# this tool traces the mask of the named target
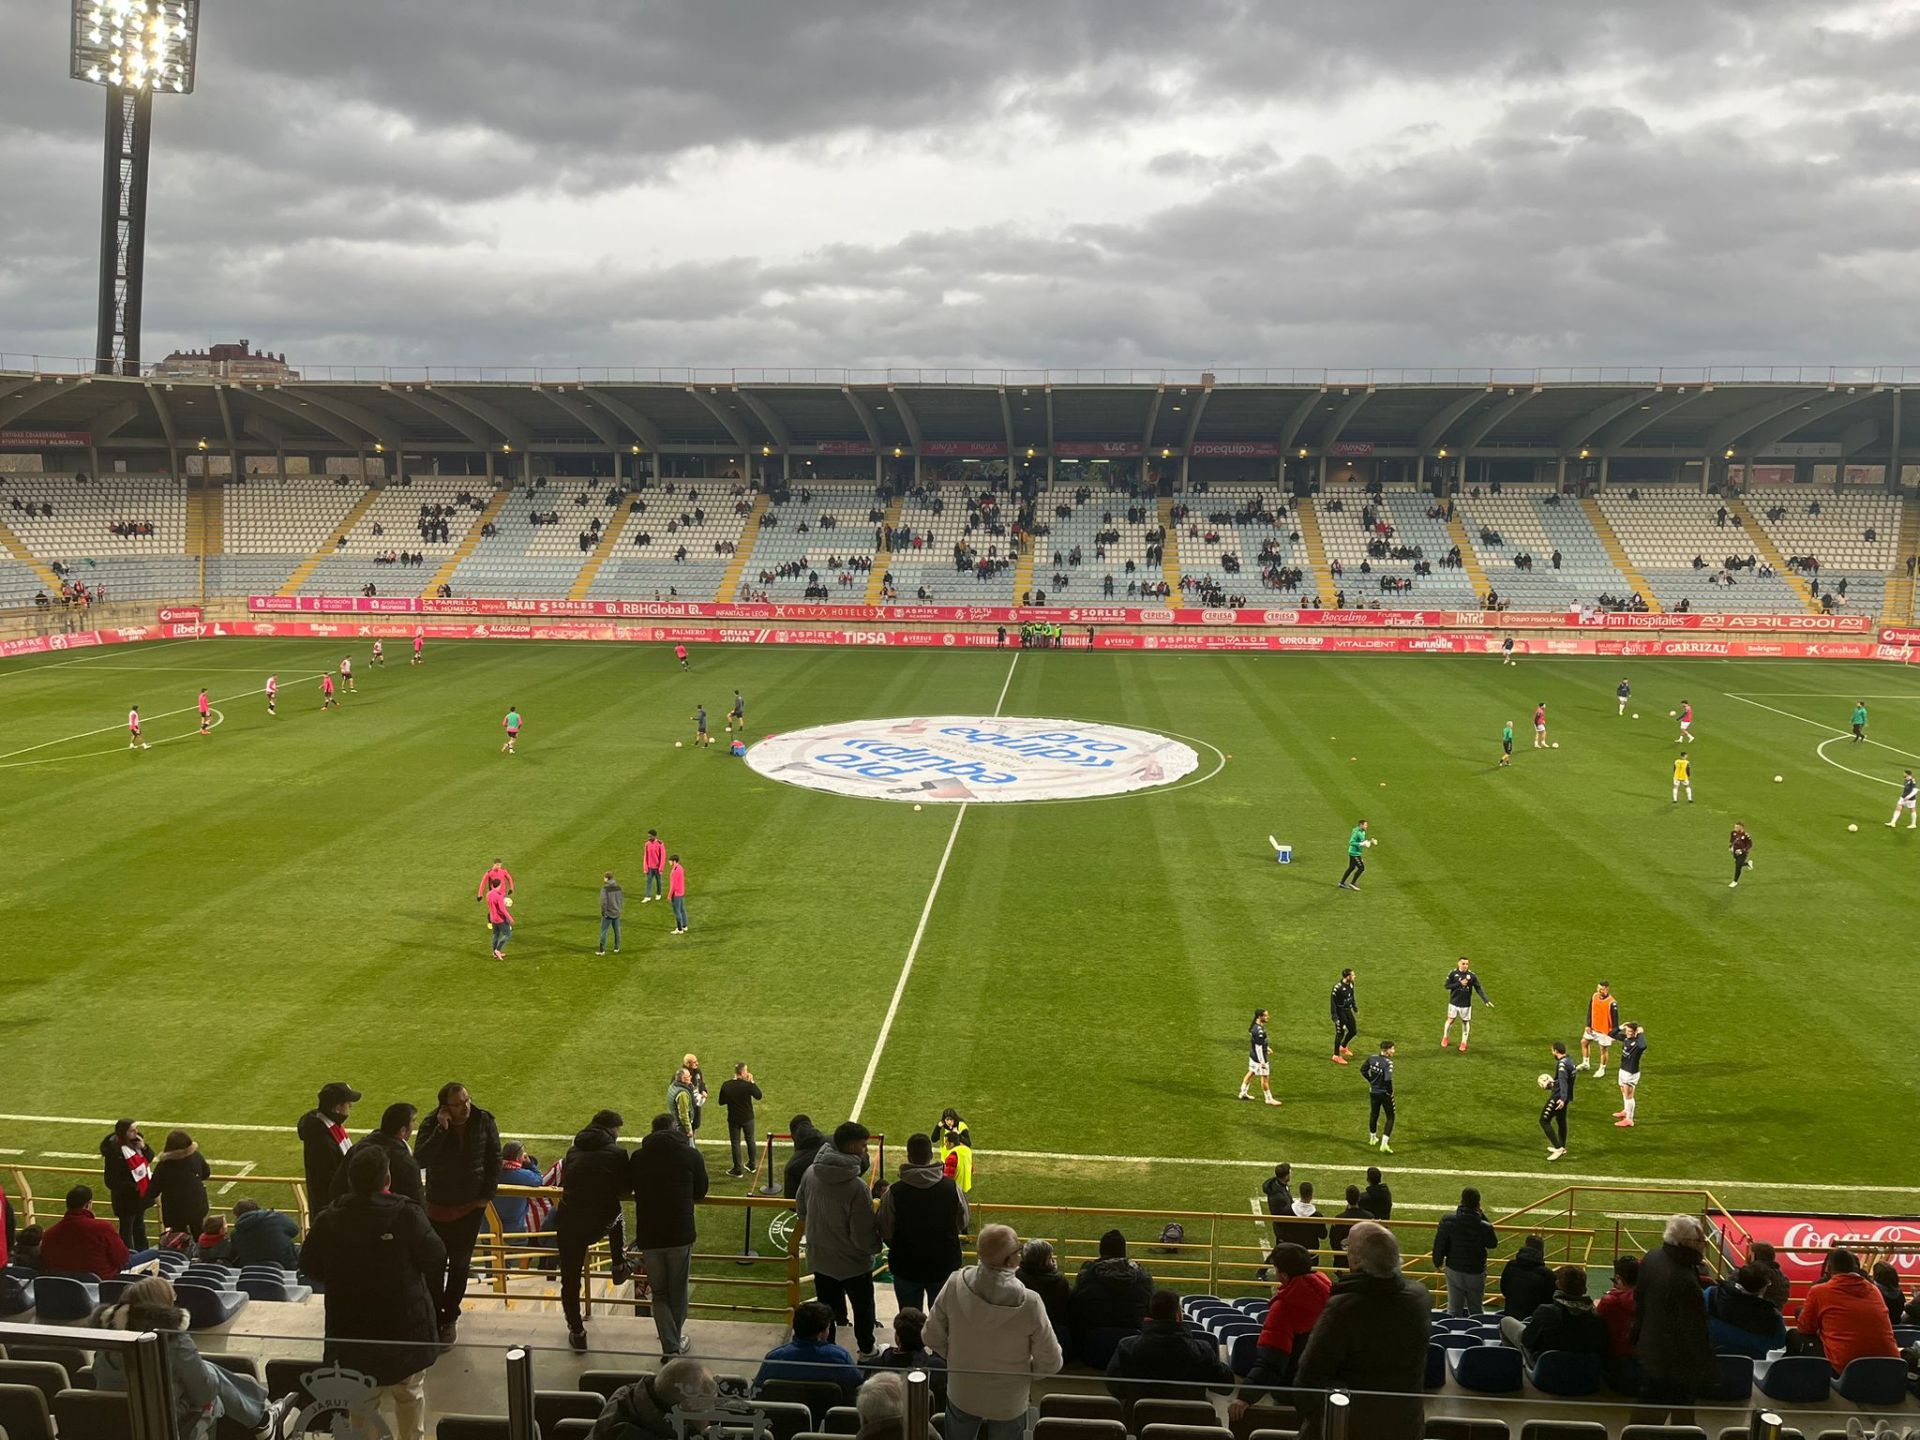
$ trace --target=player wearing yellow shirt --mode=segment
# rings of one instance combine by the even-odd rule
[[[1681,790],[1685,789],[1688,802],[1693,803],[1694,798],[1690,778],[1690,764],[1687,753],[1683,751],[1674,761],[1672,799],[1677,804]]]

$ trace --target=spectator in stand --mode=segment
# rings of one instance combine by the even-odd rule
[[[1779,1309],[1784,1312],[1791,1299],[1791,1285],[1778,1261],[1775,1246],[1765,1242],[1755,1242],[1751,1248],[1749,1258],[1751,1262],[1761,1265],[1768,1271],[1769,1279],[1766,1297]]]
[[[945,1409],[945,1361],[926,1348],[924,1337],[926,1313],[918,1307],[905,1307],[897,1311],[893,1327],[893,1342],[879,1353],[869,1368],[881,1371],[906,1371],[917,1369],[928,1371],[931,1388],[932,1414]],[[867,1389],[876,1377],[870,1376]]]
[[[1609,1343],[1605,1371],[1613,1388],[1624,1392],[1631,1389],[1629,1374],[1633,1353],[1632,1335],[1635,1312],[1635,1290],[1640,1266],[1639,1257],[1629,1254],[1616,1257],[1613,1266],[1610,1287],[1595,1305],[1596,1312],[1608,1327]]]
[[[1899,1273],[1892,1264],[1881,1260],[1872,1266],[1872,1281],[1881,1293],[1887,1304],[1891,1323],[1897,1325],[1902,1323],[1902,1315],[1908,1301],[1901,1287]]]
[[[1796,1317],[1796,1327],[1801,1334],[1815,1336],[1836,1374],[1855,1358],[1899,1355],[1883,1295],[1862,1271],[1857,1256],[1845,1248],[1836,1248],[1827,1253],[1822,1280],[1811,1287]]]
[[[580,1306],[580,1293],[588,1249],[603,1236],[608,1239],[612,1258],[612,1281],[617,1287],[628,1280],[622,1199],[630,1193],[629,1155],[617,1142],[624,1120],[616,1110],[600,1110],[579,1133],[561,1165],[562,1198],[554,1216],[555,1241],[561,1274],[561,1303],[571,1349],[582,1352],[588,1347]]]
[[[791,1339],[766,1353],[751,1385],[756,1392],[770,1380],[822,1381],[839,1385],[844,1397],[853,1397],[865,1378],[845,1348],[835,1342],[835,1323],[832,1308],[819,1300],[800,1303],[793,1312]]]
[[[1065,1356],[1073,1353],[1071,1313],[1072,1309],[1072,1287],[1059,1270],[1053,1246],[1047,1241],[1033,1240],[1024,1245],[1016,1274],[1023,1285],[1041,1298],[1057,1342]]]
[[[1031,1399],[1032,1380],[1059,1373],[1064,1359],[1040,1296],[1025,1289],[1013,1272],[1023,1248],[1011,1226],[992,1224],[982,1227],[976,1245],[977,1264],[960,1270],[948,1280],[933,1304],[924,1334],[926,1347],[946,1358],[949,1371],[944,1440],[1021,1440]]]
[[[115,1300],[97,1307],[89,1323],[95,1328],[156,1333],[159,1337],[172,1393],[175,1429],[184,1440],[236,1440],[240,1437],[277,1435],[281,1420],[297,1406],[291,1395],[270,1406],[264,1385],[250,1376],[237,1374],[203,1358],[187,1332],[188,1316],[177,1304],[177,1293],[169,1280],[157,1275],[136,1280]],[[125,1355],[103,1349],[95,1355],[93,1388],[106,1393],[127,1393],[129,1386]]]
[[[888,1259],[897,1303],[903,1307],[922,1307],[938,1294],[948,1277],[961,1267],[963,1257],[959,1237],[970,1228],[969,1207],[957,1184],[936,1159],[930,1136],[915,1132],[907,1141],[907,1159],[881,1203],[878,1218],[880,1237],[888,1243]]]
[[[733,1076],[721,1085],[718,1097],[727,1114],[731,1166],[727,1173],[732,1179],[759,1172],[754,1129],[754,1103],[765,1098],[746,1062],[738,1062],[734,1067]]]
[[[1301,1351],[1327,1303],[1332,1285],[1330,1277],[1314,1268],[1313,1256],[1303,1247],[1289,1242],[1276,1245],[1267,1259],[1279,1282],[1263,1321],[1256,1347],[1256,1359],[1247,1379],[1250,1387],[1287,1387],[1293,1383]]]
[[[1369,1167],[1366,1173],[1367,1184],[1362,1192],[1360,1203],[1371,1217],[1383,1223],[1391,1219],[1393,1204],[1391,1190],[1383,1181],[1381,1170],[1377,1167]]]
[[[294,1217],[263,1207],[257,1199],[242,1197],[233,1204],[233,1219],[227,1238],[227,1263],[237,1266],[255,1264],[274,1265],[291,1271],[298,1266],[298,1249],[294,1242],[300,1231]]]
[[[520,1141],[503,1142],[498,1183],[504,1186],[539,1186],[542,1182],[542,1176],[537,1159],[529,1155]],[[526,1240],[515,1240],[510,1237],[524,1236],[528,1229],[527,1219],[530,1203],[529,1196],[496,1192],[492,1203],[502,1229],[510,1238],[508,1243],[525,1244]]]
[[[1333,1284],[1327,1304],[1300,1357],[1296,1384],[1306,1390],[1327,1390],[1336,1386],[1353,1391],[1348,1434],[1372,1440],[1420,1440],[1425,1433],[1423,1389],[1429,1332],[1429,1297],[1423,1286],[1401,1274],[1401,1253],[1393,1234],[1375,1222],[1361,1222],[1350,1233],[1347,1246],[1351,1271]],[[1308,1406],[1299,1431],[1300,1440],[1320,1440],[1322,1419],[1320,1408]]]
[[[115,1227],[96,1218],[92,1209],[94,1195],[90,1187],[82,1185],[70,1189],[65,1198],[66,1214],[46,1230],[40,1246],[39,1269],[50,1272],[91,1273],[103,1280],[113,1278],[126,1265],[130,1252]]]
[[[1076,1278],[1073,1294],[1072,1325],[1080,1362],[1103,1371],[1120,1339],[1140,1329],[1154,1288],[1153,1279],[1143,1267],[1128,1257],[1124,1234],[1112,1228],[1100,1237],[1098,1258],[1083,1264]]]
[[[164,1236],[182,1235],[190,1239],[200,1233],[210,1209],[206,1183],[210,1176],[210,1168],[190,1135],[183,1130],[175,1129],[167,1137],[164,1150],[155,1160],[152,1167],[152,1187],[158,1198]]]
[[[1734,1277],[1722,1280],[1705,1291],[1705,1301],[1709,1336],[1716,1354],[1736,1353],[1758,1360],[1786,1346],[1787,1338],[1782,1314],[1766,1295],[1770,1276],[1764,1267],[1751,1262],[1742,1266]]]
[[[1345,1242],[1354,1222],[1365,1219],[1379,1219],[1361,1205],[1361,1187],[1349,1185],[1346,1190],[1346,1206],[1336,1219],[1342,1222],[1331,1226],[1329,1232],[1329,1246],[1332,1252],[1332,1264],[1334,1269],[1344,1271],[1347,1267],[1347,1260],[1344,1252]]]
[[[1661,1247],[1643,1258],[1636,1283],[1633,1341],[1645,1380],[1643,1392],[1649,1417],[1646,1423],[1661,1423],[1662,1415],[1671,1417],[1668,1424],[1692,1424],[1692,1406],[1699,1392],[1718,1384],[1718,1365],[1708,1333],[1700,1267],[1706,1237],[1698,1216],[1676,1215],[1666,1222]]]
[[[704,1363],[684,1357],[667,1362],[658,1371],[613,1390],[590,1432],[592,1440],[670,1440],[678,1433],[669,1413],[676,1409],[710,1411],[719,1402],[718,1379]]]
[[[440,1338],[445,1345],[454,1340],[462,1304],[469,1282],[472,1254],[485,1219],[485,1210],[497,1190],[503,1152],[497,1123],[490,1112],[474,1105],[465,1085],[452,1080],[440,1087],[437,1110],[421,1126],[414,1150],[415,1161],[425,1169],[425,1200],[428,1217],[446,1252],[447,1269],[441,1285]]]
[[[1499,1236],[1481,1209],[1481,1194],[1475,1187],[1463,1188],[1458,1208],[1441,1219],[1437,1227],[1432,1255],[1433,1264],[1444,1274],[1447,1293],[1447,1314],[1458,1317],[1477,1316],[1483,1312],[1487,1266],[1490,1252],[1498,1246]]]
[[[152,1187],[151,1166],[154,1156],[133,1119],[120,1119],[98,1146],[103,1162],[104,1178],[121,1237],[131,1252],[147,1249],[148,1243],[145,1215],[159,1197]]]
[[[1551,1301],[1554,1291],[1553,1276],[1544,1261],[1544,1238],[1538,1235],[1529,1235],[1502,1270],[1499,1285],[1504,1315],[1526,1320],[1542,1305]]]
[[[854,1399],[859,1421],[856,1440],[905,1440],[906,1381],[899,1373],[882,1373],[867,1380]],[[941,1440],[938,1433],[930,1424],[919,1440]]]
[[[1198,1398],[1197,1385],[1216,1390],[1232,1389],[1234,1378],[1220,1358],[1218,1344],[1210,1337],[1202,1338],[1188,1333],[1183,1323],[1178,1293],[1168,1289],[1155,1289],[1149,1301],[1147,1318],[1141,1331],[1120,1341],[1106,1368],[1107,1389],[1126,1406],[1129,1417],[1139,1400]]]
[[[879,1232],[871,1193],[864,1179],[870,1133],[860,1122],[846,1121],[835,1129],[832,1146],[822,1148],[802,1179],[796,1199],[797,1216],[805,1226],[816,1296],[840,1314],[850,1305],[860,1359],[864,1362],[874,1354],[875,1324],[873,1261],[879,1245]]]
[[[302,1146],[308,1205],[312,1209],[322,1208],[334,1193],[335,1175],[352,1145],[347,1130],[347,1121],[352,1105],[361,1100],[361,1093],[343,1082],[330,1082],[320,1089],[316,1108],[301,1116],[296,1128]]]
[[[198,1260],[224,1265],[230,1263],[231,1244],[226,1217],[218,1215],[210,1215],[204,1223],[204,1228],[195,1243]]]
[[[789,1124],[792,1153],[783,1170],[783,1195],[788,1200],[797,1199],[802,1179],[825,1144],[826,1138],[805,1113],[793,1116]]]
[[[300,1254],[300,1270],[324,1287],[325,1343],[323,1358],[370,1378],[375,1386],[369,1405],[388,1397],[394,1406],[397,1440],[424,1440],[424,1372],[437,1359],[440,1299],[433,1287],[446,1267],[445,1248],[422,1208],[388,1189],[391,1173],[388,1150],[375,1146],[357,1150],[345,1165],[348,1193],[316,1216]]]
[[[651,1311],[664,1360],[690,1351],[692,1341],[684,1335],[690,1285],[690,1260],[696,1236],[695,1204],[709,1192],[706,1165],[689,1137],[679,1132],[670,1115],[656,1115],[652,1131],[631,1154],[629,1173],[636,1214],[634,1244],[641,1249],[652,1292]]]
[[[1555,1291],[1553,1299],[1540,1307],[1524,1323],[1516,1316],[1505,1316],[1500,1323],[1502,1339],[1522,1350],[1529,1368],[1536,1365],[1540,1356],[1550,1350],[1589,1355],[1604,1360],[1609,1347],[1609,1331],[1588,1294],[1587,1272],[1582,1267],[1568,1265],[1554,1271]]]
[[[410,1145],[418,1108],[407,1102],[394,1102],[383,1110],[379,1129],[355,1142],[336,1171],[332,1185],[331,1198],[338,1199],[348,1194],[346,1167],[355,1153],[365,1149],[377,1149],[387,1156],[391,1192],[425,1206],[425,1197],[419,1168]]]

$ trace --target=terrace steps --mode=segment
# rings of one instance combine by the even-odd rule
[[[1596,500],[1590,496],[1579,500],[1582,510],[1610,561],[1644,602],[1651,613],[1663,613],[1663,608],[1645,578],[1633,564]]]

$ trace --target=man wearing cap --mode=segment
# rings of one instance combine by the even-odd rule
[[[298,1119],[297,1133],[302,1143],[308,1202],[311,1211],[317,1211],[329,1203],[336,1172],[351,1145],[346,1126],[351,1106],[363,1098],[360,1092],[344,1082],[329,1082],[319,1090],[317,1107]]]

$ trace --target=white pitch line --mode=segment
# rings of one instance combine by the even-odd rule
[[[1603,1184],[1723,1190],[1920,1195],[1920,1185],[1905,1186],[1857,1183],[1632,1176],[1561,1171],[1486,1170],[1395,1165],[1390,1168],[1394,1175],[1468,1179],[1565,1180]],[[981,1157],[1066,1163],[1098,1163],[1184,1167],[1271,1170],[1271,1160],[1183,1156],[1152,1156],[982,1149],[976,1152]],[[149,1126],[205,1131],[291,1135],[291,1124],[155,1121]],[[103,1118],[0,1113],[0,1122],[113,1126],[114,1120]],[[1296,1170],[1354,1171],[1362,1156],[1330,1161],[1293,1160]],[[502,1126],[503,1131],[523,1140],[572,1141],[573,1134],[543,1134]],[[61,1158],[98,1159],[96,1152],[43,1152]],[[726,1142],[713,1138],[699,1142],[718,1147]]]
[[[216,1193],[225,1195],[234,1189],[239,1180],[249,1175],[255,1170],[257,1162],[247,1161],[241,1164],[233,1179],[222,1185]]]
[[[0,680],[32,674],[44,669],[59,668],[86,663],[118,652],[118,646],[87,647],[89,652],[73,658],[36,665],[0,670]],[[192,643],[192,638],[152,644],[144,653]]]
[[[1856,770],[1833,759],[1826,754],[1826,747],[1850,736],[1834,735],[1816,744],[1816,755],[1826,763],[1848,774],[1897,789],[1902,788],[1902,783]]]
[[[1722,692],[1724,696],[1824,730],[1838,738],[1850,738],[1851,730],[1761,703],[1744,695],[1731,692]],[[1877,747],[1908,759],[1920,760],[1920,756],[1871,739],[1866,739],[1863,743]]]
[[[963,822],[970,806],[963,802],[959,807],[868,1062],[850,1112],[850,1119],[858,1120],[869,1094],[893,1024],[896,1018]],[[1015,651],[993,712],[994,717],[1000,717],[1021,652]]]

